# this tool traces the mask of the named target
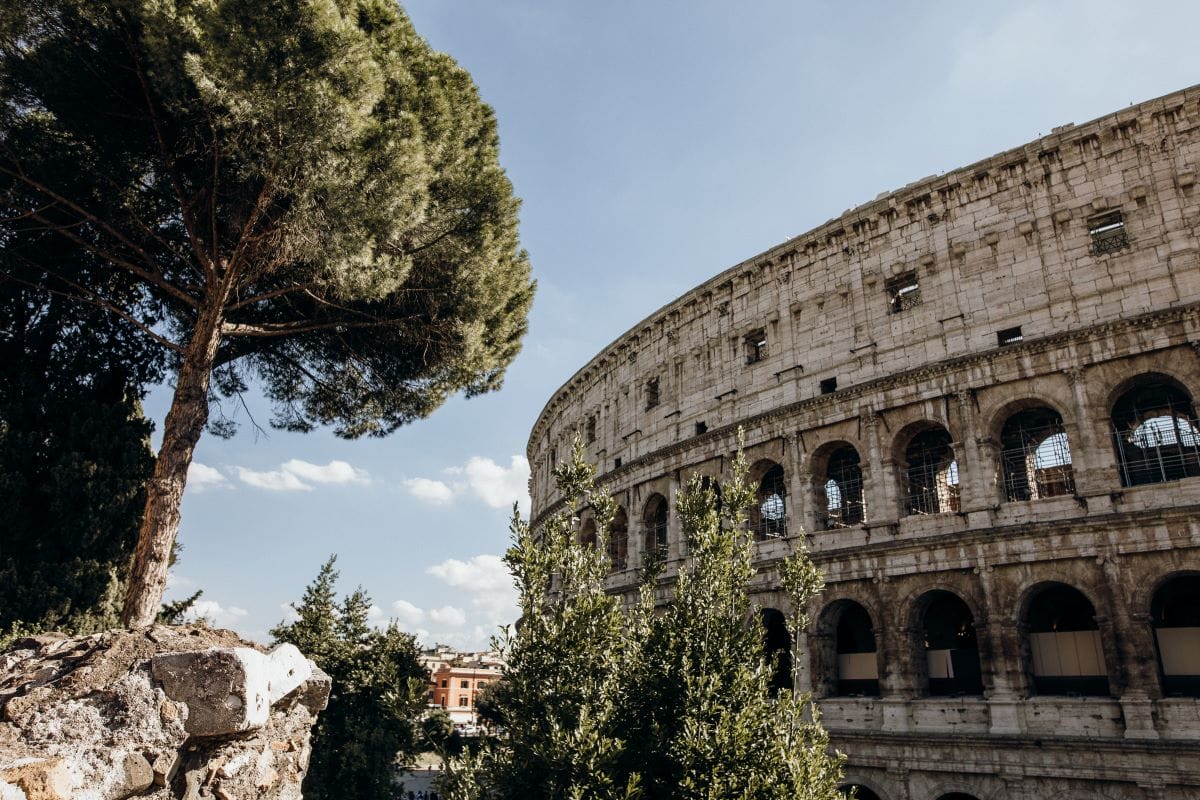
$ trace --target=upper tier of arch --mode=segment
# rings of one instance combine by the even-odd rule
[[[725,270],[651,314],[604,348],[555,392],[534,422],[527,450],[534,473],[534,512],[550,503],[548,465],[577,430],[586,438],[589,458],[601,462],[601,472],[675,442],[762,411],[920,367],[1199,302],[1194,281],[1175,281],[1175,273],[1200,266],[1194,228],[1200,217],[1193,194],[1200,155],[1200,86],[1194,86],[1082,124],[1057,127],[1050,135],[945,174],[926,178],[875,199]]]

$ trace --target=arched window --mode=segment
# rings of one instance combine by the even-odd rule
[[[853,446],[845,445],[837,449],[830,455],[826,466],[824,488],[826,504],[825,528],[837,528],[853,526],[862,523],[864,519],[863,482],[859,455]]]
[[[876,641],[870,616],[864,607],[855,602],[847,601],[839,617],[835,631],[835,649],[837,657],[837,694],[844,696],[879,696]]]
[[[587,518],[581,523],[579,538],[580,544],[587,548],[594,549],[597,545],[597,528],[595,520],[591,518]]]
[[[976,634],[972,615],[966,604],[952,592],[935,590],[924,597],[925,609],[922,618],[922,646],[925,654],[928,682],[928,695],[935,696],[982,694],[983,689]]]
[[[1112,415],[1113,434],[1122,485],[1131,486],[1166,482],[1200,475],[1200,428],[1191,398],[1185,391],[1165,379],[1150,379],[1123,394],[1114,405]]]
[[[770,685],[773,695],[785,691],[791,691],[793,687],[792,666],[792,642],[783,613],[773,608],[765,608],[760,611],[764,637],[764,654],[772,668],[772,676]]]
[[[870,789],[860,785],[854,784],[850,784],[839,787],[839,791],[844,796],[848,798],[854,798],[854,800],[880,800],[879,796]]]
[[[668,554],[668,502],[661,494],[653,494],[645,506],[643,515],[644,533],[644,557],[648,560],[665,561]]]
[[[1169,696],[1200,697],[1200,574],[1175,577],[1162,586],[1155,594],[1152,602],[1151,613],[1163,682],[1163,694]]]
[[[1033,686],[1037,694],[1103,696],[1110,694],[1098,624],[1095,620],[1095,611],[1089,600],[1077,590],[1064,584],[1053,584],[1037,593],[1031,600],[1027,616],[1032,664]]]
[[[784,471],[781,466],[772,462],[764,462],[765,469],[759,482],[755,504],[750,510],[749,519],[756,540],[782,537],[786,532],[786,503],[785,499],[787,492]]]
[[[608,554],[613,570],[625,569],[627,565],[628,543],[628,520],[624,507],[619,507],[609,527],[608,538]]]
[[[1020,411],[1008,418],[1001,432],[1001,458],[1004,495],[1007,501],[1034,500],[1075,493],[1071,456],[1061,414],[1045,406]]]
[[[950,434],[943,428],[935,428],[914,436],[905,451],[905,482],[904,493],[905,507],[908,514],[933,514],[959,511],[960,506],[958,466],[951,442]]]

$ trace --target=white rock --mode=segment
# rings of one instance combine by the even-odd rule
[[[311,677],[313,668],[307,658],[292,644],[284,643],[276,647],[268,654],[269,680],[269,701],[272,705],[281,698],[290,693]]]
[[[271,670],[266,656],[251,648],[236,647],[232,648],[217,648],[201,651],[160,654],[152,659],[153,676],[161,682],[167,696],[188,706],[188,715],[184,729],[193,736],[216,736],[259,729],[267,722],[270,710],[269,687]]]

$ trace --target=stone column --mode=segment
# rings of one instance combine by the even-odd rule
[[[674,470],[669,476],[667,499],[668,503],[668,561],[683,559],[687,553],[687,547],[677,507],[678,497],[682,490],[679,470]]]
[[[896,524],[900,516],[900,506],[898,486],[898,475],[895,462],[892,458],[890,450],[881,441],[881,435],[878,429],[881,421],[880,417],[869,409],[864,414],[863,419],[867,433],[867,457],[869,466],[864,475],[864,496],[868,523],[872,525]]]
[[[1100,557],[1104,581],[1104,590],[1111,607],[1111,617],[1103,620],[1097,618],[1105,643],[1104,652],[1111,688],[1121,703],[1125,724],[1125,739],[1158,739],[1159,735],[1155,727],[1153,713],[1153,702],[1159,695],[1154,643],[1148,613],[1131,614],[1124,587],[1133,585],[1137,577],[1124,570],[1119,560],[1110,554]]]
[[[997,596],[993,583],[994,571],[990,565],[982,565],[977,569],[988,616],[988,624],[975,623],[976,633],[980,646],[981,667],[986,657],[987,669],[983,672],[991,679],[984,688],[989,710],[989,732],[995,734],[1022,734],[1021,704],[1016,692],[1019,683],[1020,651],[1015,624],[998,609],[1001,598]]]
[[[989,490],[989,484],[994,486],[994,466],[983,459],[978,446],[978,425],[975,412],[975,399],[973,391],[961,391],[956,394],[957,403],[958,429],[957,441],[951,443],[957,460],[960,492],[960,511],[969,515],[971,527],[984,527],[991,521],[986,512],[997,503],[993,495]]]
[[[881,580],[880,585],[878,618],[875,632],[877,652],[882,655],[882,671],[879,677],[881,698],[882,729],[891,732],[907,732],[910,727],[910,702],[914,695],[913,642],[914,632],[908,624],[892,627],[883,616],[883,609],[895,608],[898,599],[886,580]]]
[[[1088,498],[1088,512],[1102,512],[1111,510],[1111,500],[1108,495],[1120,482],[1112,461],[1109,421],[1103,413],[1098,419],[1089,401],[1083,367],[1074,367],[1063,371],[1072,388],[1076,420],[1074,426],[1068,429],[1068,442],[1072,456],[1072,470],[1078,496]]]

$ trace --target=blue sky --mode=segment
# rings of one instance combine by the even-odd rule
[[[495,0],[418,0],[405,4],[419,32],[469,70],[499,118],[503,162],[523,202],[521,231],[539,286],[523,351],[509,370],[503,391],[468,401],[456,397],[430,418],[382,440],[343,441],[323,431],[301,436],[268,429],[269,409],[255,396],[226,411],[245,422],[235,439],[203,438],[183,505],[182,555],[173,575],[172,597],[204,588],[204,612],[215,622],[262,640],[330,554],[337,553],[344,591],[362,585],[376,601],[379,622],[393,617],[424,641],[482,648],[497,624],[513,618],[513,593],[501,565],[511,504],[523,495],[525,442],[533,420],[553,391],[599,349],[657,308],[706,278],[879,194],[1023,144],[1063,123],[1084,121],[1200,81],[1200,4],[1185,2],[778,2]],[[162,420],[169,397],[160,389],[145,404],[149,417]]]

